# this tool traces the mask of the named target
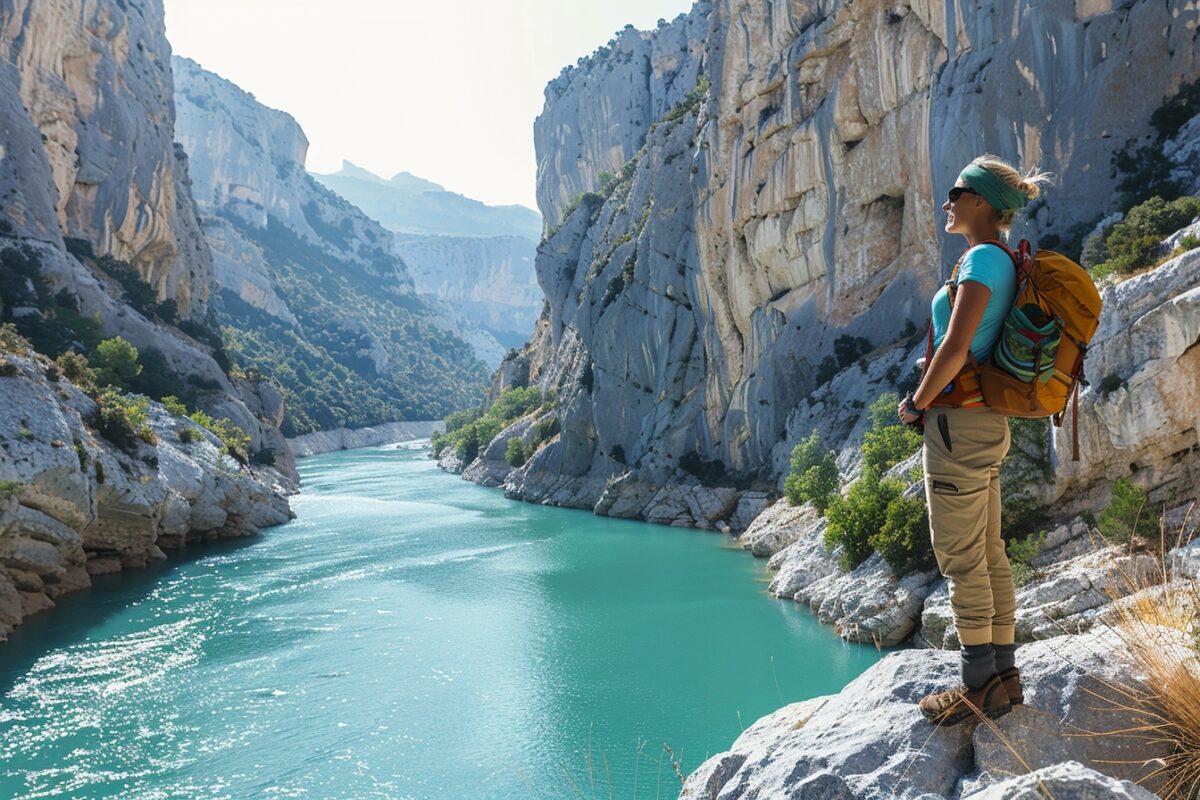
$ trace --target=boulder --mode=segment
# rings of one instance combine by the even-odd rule
[[[926,694],[958,682],[958,654],[932,650],[905,650],[889,654],[836,694],[813,702],[815,706],[790,706],[753,725],[730,751],[713,757],[688,778],[680,797],[720,800],[775,797],[830,798],[1003,797],[1018,761],[1054,770],[1060,762],[1076,761],[1115,776],[1113,783],[1145,777],[1156,767],[1155,759],[1171,752],[1172,745],[1141,736],[1137,729],[1153,708],[1124,657],[1128,647],[1113,630],[1104,630],[1032,643],[1017,650],[1026,693],[1026,704],[988,725],[968,720],[954,727],[934,729],[922,717],[915,703]],[[1088,778],[1080,788],[1100,780]]]

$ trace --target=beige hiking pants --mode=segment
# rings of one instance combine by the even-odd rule
[[[1015,595],[1012,574],[1001,535],[1001,504],[999,469],[1011,443],[1007,419],[984,408],[930,408],[926,415],[923,458],[933,548],[940,571],[949,579],[950,601],[961,645],[1008,644],[1014,643]]]

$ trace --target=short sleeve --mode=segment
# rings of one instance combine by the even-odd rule
[[[957,283],[972,281],[984,284],[993,294],[1002,289],[1010,291],[1014,276],[1014,268],[1012,260],[1005,251],[995,245],[981,244],[970,248],[958,272]]]

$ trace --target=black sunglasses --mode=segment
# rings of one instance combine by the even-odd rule
[[[978,192],[969,187],[954,186],[949,190],[947,195],[949,203],[954,203],[964,194],[969,194],[978,195]]]

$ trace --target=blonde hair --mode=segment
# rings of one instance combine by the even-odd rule
[[[992,154],[983,154],[970,161],[970,165],[982,167],[990,172],[1010,187],[1023,193],[1031,202],[1041,194],[1041,185],[1048,183],[1055,177],[1050,173],[1041,172],[1035,167],[1024,175],[1006,161]],[[1018,209],[996,210],[999,226],[1006,235],[1013,222]]]

